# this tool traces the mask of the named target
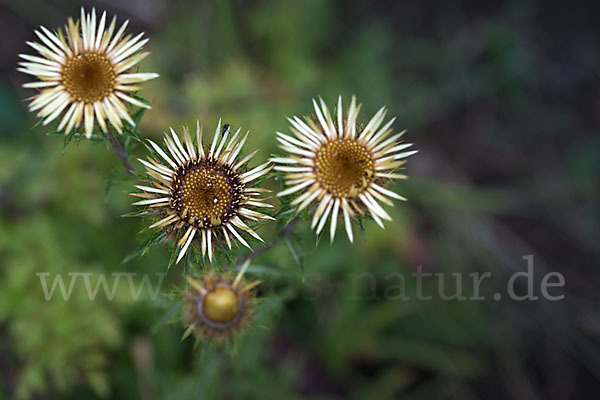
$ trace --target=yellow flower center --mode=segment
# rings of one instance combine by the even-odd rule
[[[205,316],[213,322],[222,323],[231,322],[237,316],[238,310],[238,299],[236,294],[232,289],[221,287],[213,290],[206,295],[203,302],[203,311]]]
[[[116,74],[113,66],[109,59],[104,55],[93,53],[86,53],[70,58],[65,64],[62,71],[62,83],[69,94],[78,101],[82,101],[86,103],[92,103],[103,99],[112,93],[116,85]]]
[[[243,187],[239,176],[228,167],[214,165],[214,162],[196,162],[181,169],[175,181],[172,205],[179,213],[182,220],[202,228],[216,227],[225,223],[235,214],[239,205]]]
[[[325,190],[329,191],[333,196],[341,198],[356,197],[366,189],[371,183],[374,172],[374,162],[368,149],[363,145],[351,139],[339,139],[341,140],[330,141],[325,144],[317,151],[315,159],[315,173],[317,180]]]

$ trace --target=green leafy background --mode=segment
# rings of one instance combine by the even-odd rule
[[[558,1],[448,2],[342,1],[108,1],[83,3],[131,19],[130,32],[146,31],[151,53],[140,69],[161,74],[139,94],[153,103],[138,127],[140,136],[156,138],[170,126],[178,130],[198,119],[211,131],[219,119],[251,132],[249,148],[260,148],[255,166],[276,152],[275,131],[287,132],[286,116],[309,114],[313,97],[319,95],[332,106],[340,93],[347,102],[354,93],[363,104],[363,123],[383,104],[398,118],[395,126],[421,151],[406,164],[410,179],[393,187],[410,200],[389,209],[394,221],[383,230],[368,221],[352,246],[341,230],[332,246],[325,238],[318,243],[304,222],[293,235],[253,261],[247,276],[264,280],[254,325],[232,345],[208,346],[181,339],[183,328],[176,322],[177,290],[182,287],[183,265],[171,266],[155,301],[145,292],[135,301],[125,285],[120,285],[112,302],[101,295],[89,302],[82,284],[75,285],[71,300],[45,300],[37,273],[66,274],[70,272],[151,274],[164,273],[171,257],[167,246],[152,247],[143,257],[121,263],[142,242],[143,219],[120,217],[131,211],[131,179],[125,177],[118,159],[104,143],[74,142],[64,151],[62,138],[47,134],[27,112],[24,100],[33,93],[20,88],[27,78],[16,71],[17,53],[26,52],[36,26],[58,27],[78,14],[80,4],[72,1],[4,0],[0,6],[2,41],[0,66],[0,399],[239,399],[392,399],[589,399],[600,374],[598,294],[600,140],[598,134],[600,113],[598,4],[589,1],[572,8]],[[493,301],[493,293],[504,292],[510,275],[526,268],[525,255],[534,254],[536,291],[545,273],[556,270],[565,276],[564,301]],[[439,297],[436,279],[426,279],[424,291],[432,300],[416,300],[416,280],[410,276],[421,264],[426,271],[446,273],[448,294],[453,292],[451,273],[491,272],[493,276],[481,289],[486,301],[448,301]],[[398,272],[404,275],[407,301],[397,296]],[[276,223],[258,228],[262,237],[274,238]],[[465,280],[464,295],[473,291]]]

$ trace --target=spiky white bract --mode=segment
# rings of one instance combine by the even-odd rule
[[[150,53],[140,52],[149,39],[143,39],[143,33],[133,36],[125,32],[129,21],[125,21],[117,31],[116,16],[108,23],[105,11],[97,21],[95,9],[87,14],[82,7],[80,19],[75,22],[70,18],[64,28],[53,32],[42,26],[35,33],[41,42],[27,42],[39,55],[19,54],[23,60],[17,70],[35,76],[39,80],[22,85],[27,88],[33,88],[41,90],[29,104],[29,110],[33,112],[37,111],[37,116],[43,119],[44,126],[62,116],[57,129],[68,134],[83,124],[86,137],[91,137],[96,123],[104,133],[108,123],[122,134],[124,120],[134,127],[135,123],[129,114],[126,103],[139,107],[150,108],[147,104],[133,97],[132,93],[140,89],[139,83],[159,77],[157,73],[132,73],[131,69]]]
[[[340,95],[333,117],[322,99],[313,100],[315,116],[307,117],[303,120],[297,117],[288,118],[294,137],[277,131],[279,147],[290,154],[284,157],[271,158],[277,171],[285,172],[287,188],[277,196],[297,195],[291,203],[300,211],[313,204],[314,208],[311,226],[319,235],[330,216],[330,241],[334,240],[338,219],[342,216],[349,241],[353,241],[351,221],[359,215],[367,213],[383,228],[383,220],[391,220],[390,215],[381,207],[380,202],[392,206],[391,198],[407,200],[384,186],[391,179],[407,179],[405,175],[395,171],[405,163],[405,158],[418,151],[404,151],[413,144],[400,143],[400,139],[404,132],[393,134],[391,127],[395,118],[383,124],[387,109],[383,106],[361,130],[357,120],[361,105],[357,105],[355,95],[344,114]]]
[[[272,208],[261,196],[270,190],[253,186],[255,181],[269,172],[272,167],[268,162],[247,170],[246,165],[255,155],[256,151],[238,161],[238,157],[248,137],[248,133],[241,138],[240,129],[232,133],[229,124],[222,132],[220,119],[210,147],[205,149],[202,142],[202,128],[197,121],[195,144],[186,126],[181,139],[172,129],[164,135],[164,148],[150,140],[148,148],[156,154],[156,158],[151,156],[146,160],[138,159],[144,166],[148,176],[148,184],[136,186],[141,192],[131,194],[145,199],[133,204],[148,207],[161,217],[150,228],[160,228],[174,233],[178,240],[179,251],[177,262],[185,255],[193,241],[197,238],[203,255],[207,254],[210,262],[213,257],[213,247],[216,242],[225,242],[231,251],[233,242],[239,242],[250,249],[249,244],[240,233],[244,232],[261,241],[260,237],[247,223],[253,221],[273,220],[273,218],[256,210],[255,208]]]

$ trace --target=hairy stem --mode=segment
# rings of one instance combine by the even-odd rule
[[[129,174],[133,174],[134,170],[133,166],[131,164],[128,160],[128,156],[126,151],[125,151],[117,137],[113,133],[110,129],[107,133],[110,142],[116,154],[125,168]]]

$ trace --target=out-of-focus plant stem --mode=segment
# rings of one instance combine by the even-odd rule
[[[131,164],[128,160],[128,156],[126,151],[125,151],[117,137],[113,133],[110,129],[107,133],[110,142],[116,154],[125,168],[129,174],[133,174],[134,170],[133,166]]]
[[[277,232],[275,237],[267,244],[263,247],[259,248],[255,251],[245,256],[240,259],[239,264],[243,264],[245,261],[250,260],[263,254],[267,252],[276,245],[282,240],[289,236],[293,231],[296,225],[300,222],[300,218],[294,218]]]

